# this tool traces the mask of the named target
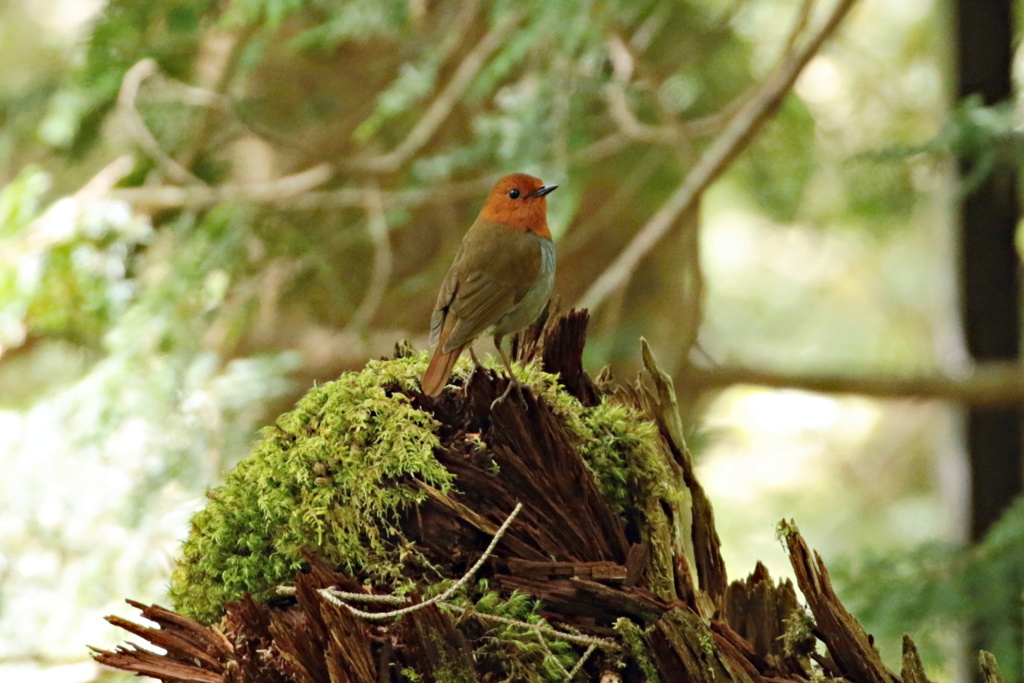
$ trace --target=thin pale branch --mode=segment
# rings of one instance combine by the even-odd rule
[[[677,145],[683,138],[681,128],[676,125],[652,125],[640,121],[630,107],[626,86],[632,78],[635,64],[635,60],[624,40],[618,35],[612,33],[607,42],[608,54],[611,62],[614,76],[602,90],[609,116],[623,134],[631,139],[642,142],[670,145]]]
[[[114,189],[108,196],[128,203],[140,209],[157,210],[180,208],[199,209],[226,202],[238,202],[279,205],[295,210],[313,210],[343,208],[365,208],[371,191],[365,188],[347,188],[323,191],[310,191],[332,177],[333,172],[331,164],[323,163],[300,173],[263,183],[227,185],[216,187],[195,186],[189,187],[155,186]],[[426,189],[387,191],[379,190],[385,206],[392,208],[406,208],[465,199],[478,198],[494,184],[498,176],[487,176],[477,179],[455,182]]]
[[[523,507],[520,501],[496,532],[482,555],[462,577],[443,592],[422,602],[384,612],[369,612],[355,608],[337,597],[333,594],[334,588],[325,588],[318,591],[320,595],[336,606],[343,607],[353,614],[369,621],[382,621],[398,617],[413,612],[418,611],[431,605],[444,602],[466,585],[479,569],[488,561],[501,539]]]
[[[106,165],[77,191],[72,196],[74,200],[85,202],[96,200],[108,194],[115,186],[126,178],[134,170],[136,163],[134,157],[126,154],[118,157]]]
[[[384,202],[379,188],[373,182],[367,190],[365,208],[368,229],[374,249],[374,257],[370,281],[363,299],[346,330],[355,332],[364,330],[370,324],[382,301],[391,275],[393,264],[393,255],[389,238],[389,231],[384,209]]]
[[[403,141],[390,153],[367,159],[357,159],[343,165],[346,170],[359,170],[380,173],[390,173],[400,168],[429,141],[444,122],[489,59],[520,21],[520,15],[512,13],[499,20],[461,62],[451,78]]]
[[[226,36],[231,42],[227,57],[220,66],[212,81],[210,90],[182,84],[190,95],[204,101],[205,105],[201,112],[194,120],[188,145],[181,157],[181,164],[185,167],[191,167],[204,150],[214,131],[215,114],[230,112],[232,108],[226,93],[236,73],[245,49],[256,29],[256,23],[245,26],[241,31]]]
[[[128,132],[143,151],[157,162],[173,181],[188,184],[203,184],[201,180],[172,158],[161,146],[156,138],[146,125],[135,104],[142,82],[159,73],[157,63],[151,58],[145,58],[134,65],[125,73],[117,100],[122,119]]]
[[[68,221],[70,211],[77,221],[86,206],[107,195],[111,188],[130,174],[135,165],[135,159],[130,155],[121,155],[106,165],[71,196],[59,200],[50,205],[44,212],[33,220],[29,229],[17,240],[5,245],[4,250],[0,251],[0,265],[7,266],[31,254],[39,254],[62,242],[64,230],[47,229],[54,221],[63,225]],[[0,357],[5,349],[0,345]]]
[[[864,375],[771,372],[736,366],[703,367],[689,366],[680,372],[679,388],[695,392],[718,390],[738,385],[750,385],[783,389],[793,389],[826,394],[851,394],[886,399],[937,400],[979,406],[1024,405],[1024,367],[1014,364],[992,363],[976,366],[972,373],[963,377],[940,375],[909,377],[894,377],[888,374]]]
[[[807,26],[813,13],[814,5],[816,0],[802,0],[797,16],[797,20],[793,23],[784,43],[785,46],[783,54],[784,57],[792,54],[800,38]]]
[[[176,186],[152,186],[114,189],[108,193],[108,197],[128,203],[139,209],[158,210],[177,208],[199,209],[226,202],[283,203],[294,199],[327,182],[334,174],[331,164],[321,163],[305,171],[266,182],[238,185],[225,185],[217,187],[201,186],[180,187]],[[360,205],[353,201],[352,206]],[[361,200],[365,195],[359,194]]]
[[[808,62],[818,51],[827,38],[833,34],[857,0],[838,0],[828,17],[814,35],[770,76],[757,91],[757,95],[743,106],[702,156],[688,175],[607,269],[602,273],[576,305],[594,310],[603,304],[610,294],[624,286],[629,281],[640,262],[672,228],[680,216],[695,208],[704,190],[726,170],[730,164],[750,143],[779,106]]]
[[[572,155],[572,160],[579,164],[592,164],[617,153],[628,147],[631,142],[630,138],[618,130],[598,140],[579,150]]]

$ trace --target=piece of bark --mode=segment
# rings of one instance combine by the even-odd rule
[[[589,312],[584,309],[571,311],[564,315],[558,316],[545,333],[551,341],[544,344],[541,357],[542,367],[546,372],[558,374],[560,383],[585,406],[591,407],[600,404],[601,395],[595,383],[583,369],[582,359],[590,317]]]
[[[126,630],[167,651],[163,656],[135,646],[127,647],[119,646],[114,652],[93,648],[96,661],[108,666],[164,680],[174,680],[192,683],[209,683],[221,681],[226,662],[230,660],[234,648],[224,635],[215,629],[156,605],[149,606],[129,600],[129,604],[141,611],[143,617],[158,624],[156,628],[134,623],[116,616],[108,616],[107,621]]]
[[[666,681],[687,681],[703,683],[720,683],[724,681],[733,681],[737,683],[761,683],[760,676],[750,676],[745,666],[738,664],[730,667],[706,621],[698,615],[677,607],[666,612],[644,636],[658,671]]]
[[[404,668],[414,671],[424,680],[439,682],[456,681],[463,683],[478,680],[474,664],[473,651],[448,614],[431,605],[405,616],[390,629],[396,641],[403,645],[395,653],[396,661]]]
[[[622,524],[601,496],[591,473],[584,465],[564,427],[547,405],[538,401],[527,386],[520,392],[513,391],[509,398],[498,402],[491,411],[491,428],[483,435],[500,469],[500,476],[510,489],[519,492],[521,499],[531,501],[520,518],[524,522],[535,519],[535,530],[552,538],[554,545],[546,544],[545,552],[558,559],[578,561],[611,561],[624,565],[628,547]],[[487,395],[492,401],[498,396]]]
[[[575,577],[608,583],[624,582],[627,577],[627,570],[625,566],[606,561],[592,562],[573,562],[535,561],[513,558],[506,563],[509,574],[537,579],[549,579]]]
[[[827,570],[820,556],[812,552],[796,528],[792,523],[783,523],[781,527],[798,584],[816,621],[819,636],[828,649],[839,671],[843,676],[859,683],[901,683],[899,677],[885,667],[870,637],[863,628],[841,603],[835,593]]]
[[[730,626],[751,644],[755,652],[779,671],[797,672],[803,668],[797,663],[787,661],[789,656],[785,651],[784,637],[787,631],[787,622],[800,608],[792,583],[788,579],[777,584],[772,581],[767,568],[759,561],[750,576],[745,581],[733,581],[727,588],[723,605],[723,615]]]
[[[979,652],[979,666],[981,671],[982,677],[986,683],[1003,683],[1003,679],[998,666],[996,659],[992,653],[983,650]]]
[[[908,634],[904,634],[902,641],[902,662],[901,677],[904,683],[930,683],[925,672],[921,658],[913,641]]]
[[[163,681],[178,683],[220,683],[224,680],[221,673],[209,671],[169,657],[133,646],[118,646],[115,651],[106,651],[93,648],[95,660],[103,665],[133,673],[139,676],[147,676]]]
[[[696,476],[692,457],[685,442],[684,431],[672,378],[658,366],[652,350],[645,340],[641,339],[642,355],[647,376],[653,390],[639,382],[636,390],[647,410],[656,420],[665,443],[672,453],[674,462],[690,495],[690,509],[676,509],[674,523],[679,526],[686,544],[682,550],[689,560],[688,567],[696,576],[696,585],[710,598],[711,606],[698,605],[703,615],[709,617],[722,606],[727,583],[727,574],[722,556],[711,503]]]

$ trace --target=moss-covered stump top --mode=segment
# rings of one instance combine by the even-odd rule
[[[655,426],[632,399],[596,399],[592,385],[574,387],[588,407],[559,383],[559,376],[542,370],[540,359],[514,365],[517,377],[528,387],[523,396],[514,393],[492,411],[491,402],[505,387],[504,373],[476,371],[466,358],[457,363],[451,386],[436,400],[421,395],[418,384],[427,364],[427,353],[406,353],[392,360],[372,361],[362,370],[314,388],[264,432],[258,444],[209,495],[209,504],[196,515],[170,583],[175,609],[207,623],[220,618],[226,605],[250,593],[258,602],[274,598],[278,586],[291,583],[309,555],[382,590],[427,592],[440,581],[461,575],[518,501],[525,509],[502,543],[500,569],[513,562],[601,562],[625,567],[630,546],[663,537],[661,556],[647,552],[646,574],[654,592],[673,597],[672,523],[662,510],[686,505],[684,487],[672,484],[668,453]]]
[[[458,364],[453,384],[434,400],[417,391],[427,355],[405,352],[313,390],[263,434],[263,439],[198,513],[172,583],[177,609],[205,624],[161,607],[135,604],[156,628],[109,616],[108,620],[163,650],[161,654],[132,646],[94,654],[100,663],[170,683],[345,681],[349,683],[608,680],[635,683],[682,680],[703,683],[757,683],[832,679],[861,683],[919,682],[927,680],[912,642],[906,638],[900,676],[883,665],[871,638],[837,599],[824,565],[790,524],[782,527],[796,579],[815,620],[800,609],[791,583],[775,584],[761,565],[747,580],[727,585],[712,514],[686,451],[672,385],[643,346],[647,383],[604,396],[580,367],[587,314],[571,313],[519,345],[519,355],[537,360],[515,368],[526,389],[494,404],[508,382],[496,373]],[[273,597],[279,583],[294,587],[287,597]]]

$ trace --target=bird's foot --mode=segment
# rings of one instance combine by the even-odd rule
[[[492,412],[498,404],[508,399],[513,390],[517,393],[521,401],[524,401],[521,384],[513,377],[511,377],[508,385],[502,394],[493,401],[492,402],[490,408]]]

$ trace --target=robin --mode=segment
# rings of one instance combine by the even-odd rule
[[[556,261],[554,244],[546,220],[546,195],[556,189],[558,185],[546,185],[537,177],[516,172],[500,179],[491,191],[478,216],[465,236],[441,287],[431,319],[431,341],[434,351],[422,382],[424,394],[437,396],[448,380],[454,365],[464,348],[489,330],[513,383],[510,363],[501,346],[502,338],[532,324],[545,309],[553,288]]]

